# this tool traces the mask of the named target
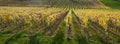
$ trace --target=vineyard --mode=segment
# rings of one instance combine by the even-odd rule
[[[0,44],[120,44],[120,10],[120,6],[117,6],[120,4],[119,0],[82,0],[0,0]]]
[[[70,9],[70,10],[62,8],[46,7],[0,7],[0,44],[120,44],[120,14],[120,10],[104,9]]]

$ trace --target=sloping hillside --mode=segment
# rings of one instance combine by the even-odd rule
[[[71,8],[104,8],[105,7],[104,4],[103,4],[98,0],[23,0],[25,1],[21,0],[13,0],[9,1],[10,0],[6,1],[2,1],[0,2],[4,2],[0,4],[1,5],[5,6],[6,4],[7,6],[10,5],[15,6],[13,5],[22,6],[20,5],[25,6],[36,6],[34,5],[41,6],[41,5],[44,6],[45,5],[54,7],[58,7]]]

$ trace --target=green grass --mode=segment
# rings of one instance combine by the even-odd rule
[[[114,9],[120,9],[120,0],[101,0],[105,5]]]

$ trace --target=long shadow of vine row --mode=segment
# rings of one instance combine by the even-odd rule
[[[120,34],[120,27],[115,25],[114,24],[112,21],[111,17],[108,21],[108,25],[107,23],[108,27],[108,31],[113,33],[114,34],[118,35],[119,36],[120,36],[119,32]],[[116,29],[114,30],[110,28],[112,28]]]
[[[102,38],[99,38],[100,41],[104,44],[110,44],[109,41],[113,41],[115,39],[111,38],[106,32],[108,32],[103,30],[105,30],[100,24],[89,19],[90,25],[91,28],[95,30],[94,31],[101,35]]]
[[[90,35],[88,29],[87,30],[88,27],[81,26],[83,21],[76,15],[74,11],[72,11],[72,12],[76,19],[79,25],[81,30],[83,30],[85,35],[86,39],[88,39]]]
[[[64,13],[61,13],[59,17],[55,19],[57,20],[52,24],[51,24],[49,28],[50,28],[50,33],[48,34],[52,36],[53,34],[54,36],[54,33],[57,29],[60,24],[64,19],[68,12],[68,11]]]
[[[30,44],[40,44],[42,42],[39,42],[37,38],[39,33],[44,34],[48,32],[48,28],[49,30],[50,28],[49,32],[50,31],[49,35],[51,36],[54,35],[54,34],[58,27],[60,23],[61,23],[68,12],[65,12],[58,15],[62,15],[56,19],[56,22],[53,22],[55,23],[51,22],[52,23],[54,24],[48,26],[44,26],[46,27],[39,32],[35,34],[30,37]],[[59,20],[59,21],[58,22],[58,20]]]

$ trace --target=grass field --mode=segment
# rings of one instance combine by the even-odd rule
[[[105,5],[110,7],[114,9],[120,9],[120,0],[102,0],[102,1]]]
[[[0,6],[0,44],[120,44],[120,13],[119,0],[90,0],[58,0],[58,2],[54,3],[51,3],[51,1],[45,4],[42,5],[44,6],[40,6],[36,7],[36,5],[34,6],[16,6],[17,4],[14,6],[8,6],[10,4],[6,3],[7,4],[9,4],[6,6]],[[52,1],[54,2],[57,1],[57,0]],[[23,1],[22,3],[24,4]],[[103,2],[100,2],[101,1]]]

